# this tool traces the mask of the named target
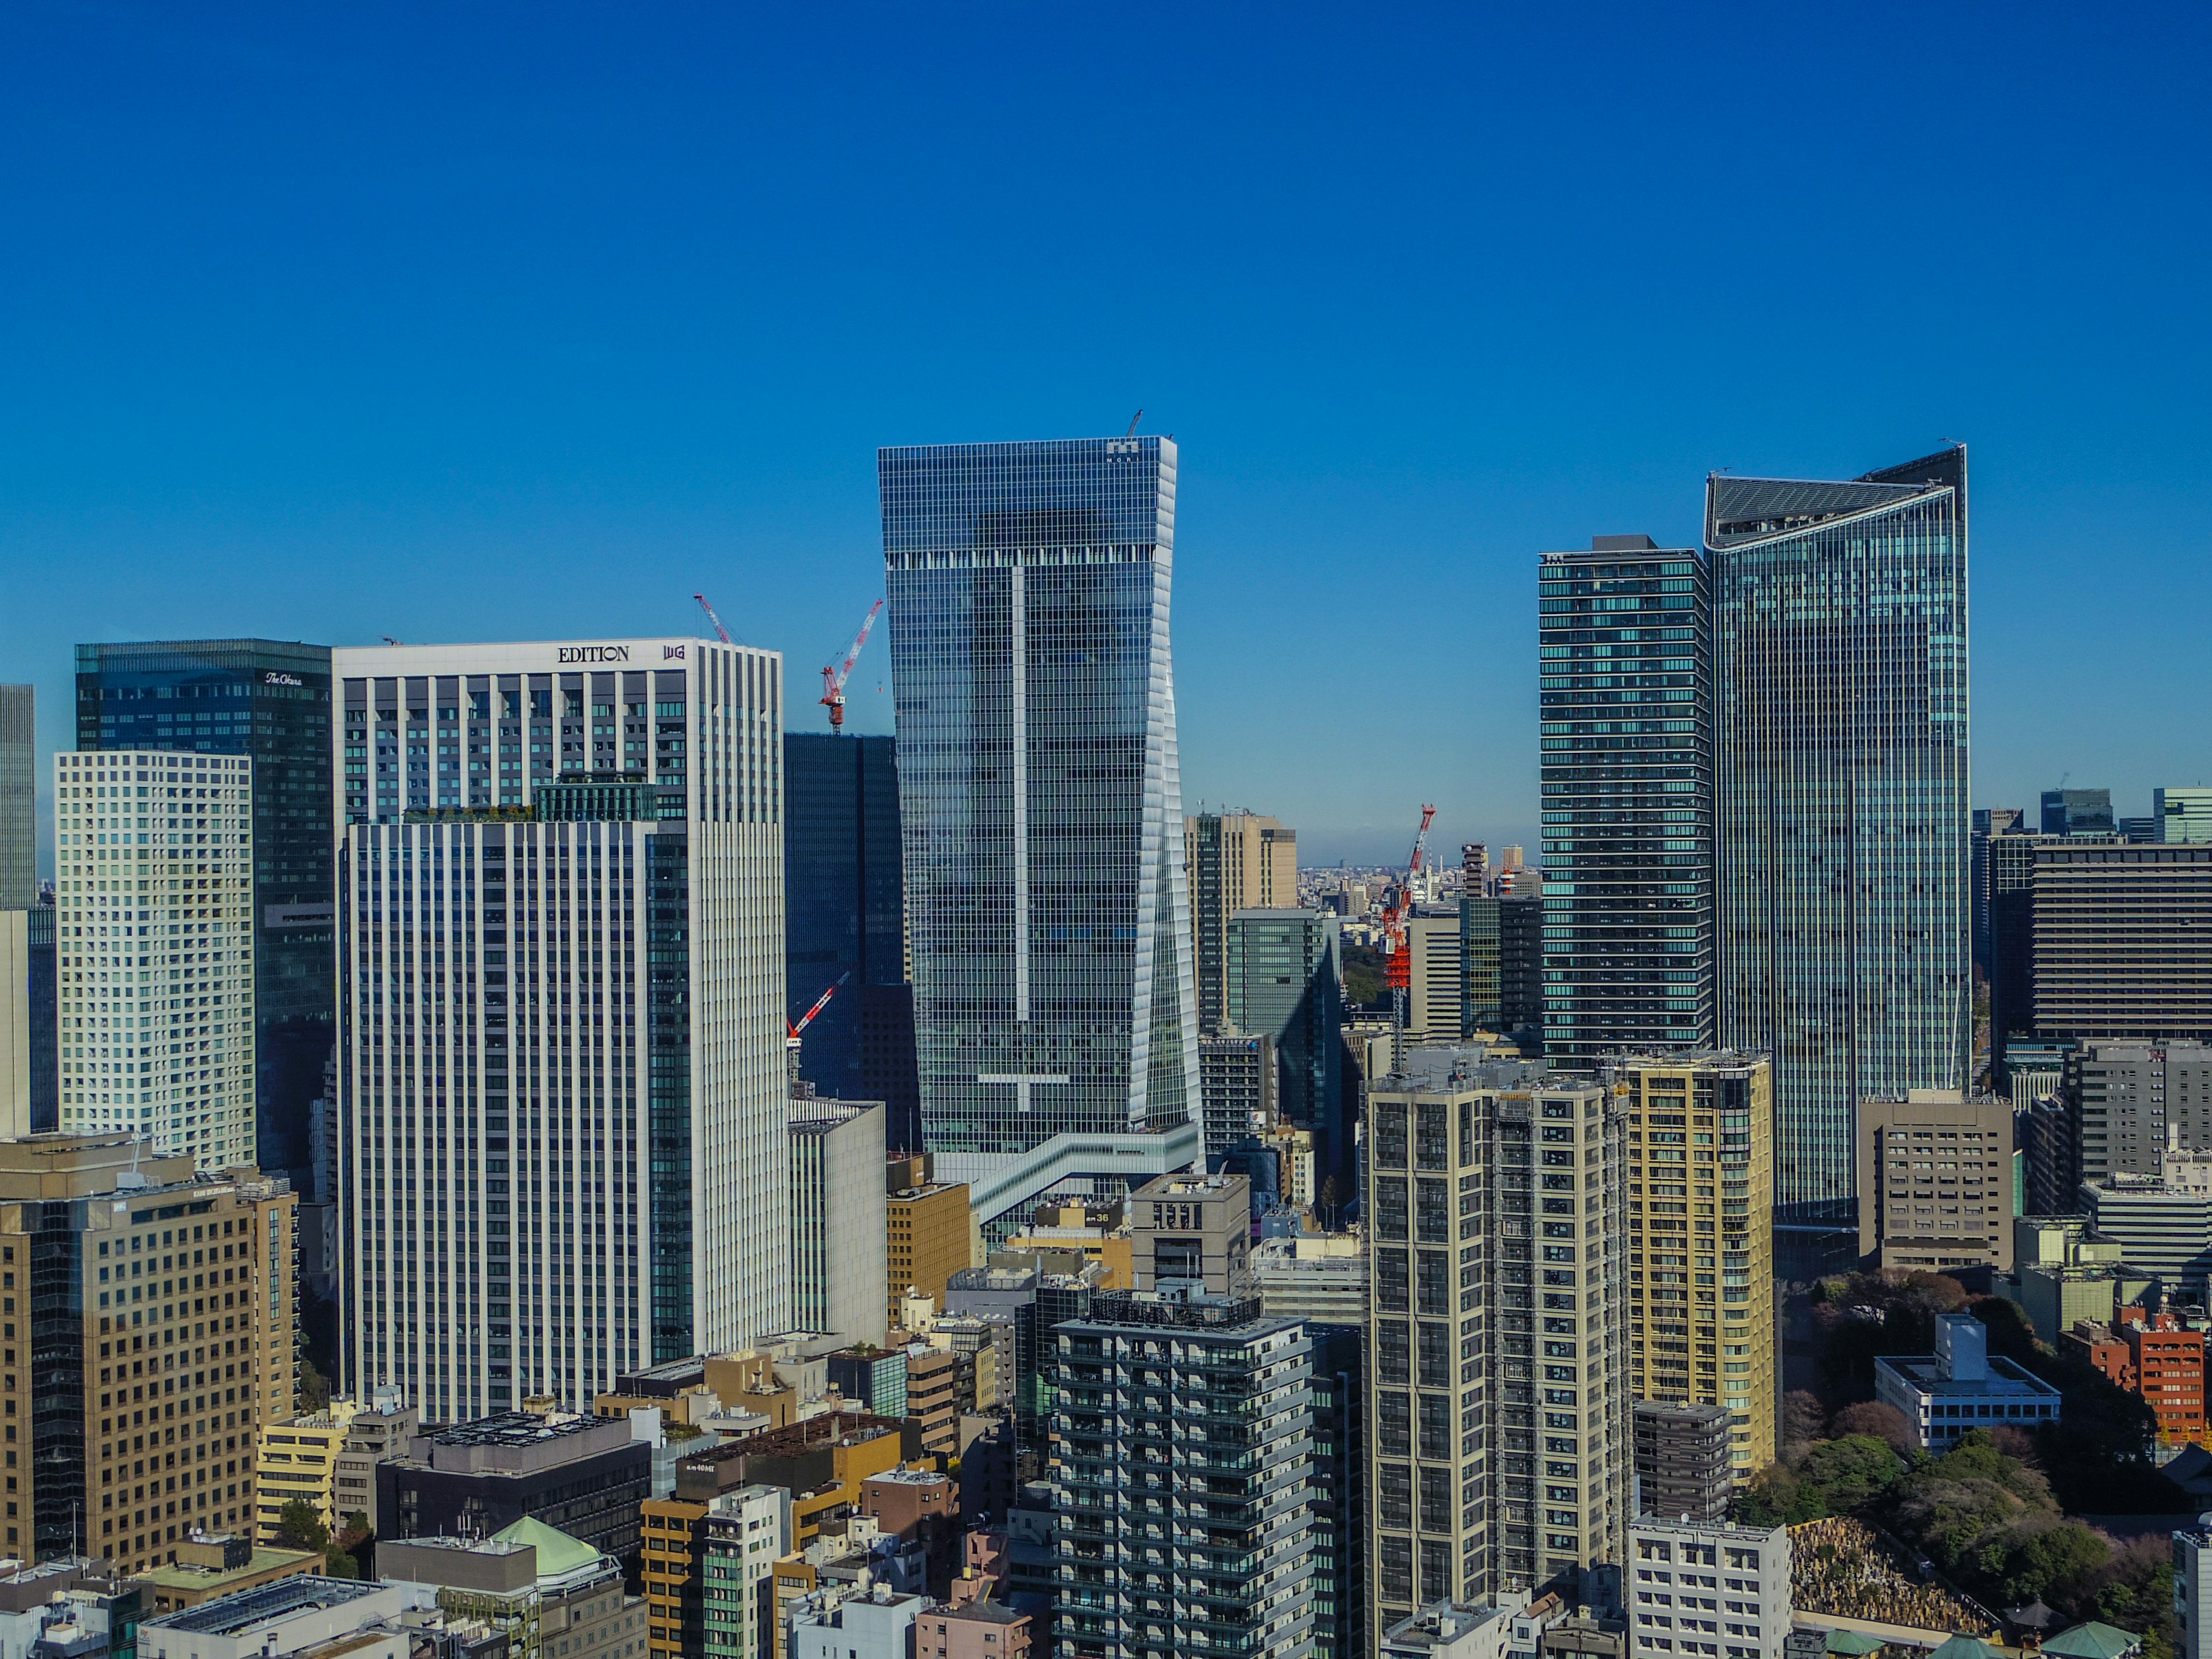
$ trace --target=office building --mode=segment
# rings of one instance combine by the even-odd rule
[[[1214,1295],[1234,1297],[1248,1295],[1252,1288],[1249,1257],[1250,1202],[1249,1183],[1242,1175],[1168,1176],[1154,1179],[1130,1194],[1129,1218],[1135,1290],[1152,1291],[1176,1284],[1201,1284]]]
[[[1279,1115],[1278,1065],[1273,1037],[1264,1035],[1206,1036],[1200,1038],[1200,1066],[1205,1151],[1209,1159],[1267,1133]]]
[[[8,1348],[7,1415],[28,1448],[0,1542],[26,1560],[78,1551],[101,1558],[118,1573],[139,1573],[167,1561],[192,1529],[248,1530],[252,1522],[255,1436],[261,1424],[295,1414],[297,1386],[296,1200],[282,1179],[257,1179],[250,1170],[197,1176],[189,1155],[150,1152],[143,1141],[117,1134],[0,1140],[0,1260],[46,1284],[23,1349]],[[179,1467],[191,1465],[167,1492],[144,1473],[148,1440],[172,1433]],[[149,1399],[158,1392],[176,1412],[155,1428]],[[182,1297],[184,1271],[208,1282]]]
[[[1793,1629],[1790,1540],[1787,1528],[1738,1527],[1716,1522],[1674,1521],[1655,1516],[1636,1521],[1632,1532],[1633,1559],[1625,1577],[1627,1620],[1635,1655],[1708,1655],[1721,1659],[1777,1659]]]
[[[2069,1328],[2062,1340],[2087,1352],[2091,1363],[2118,1389],[2138,1396],[2155,1419],[2155,1431],[2161,1446],[2181,1447],[2203,1441],[2206,1433],[2205,1386],[2205,1331],[2185,1326],[2174,1314],[2130,1305],[2119,1308],[2112,1321],[2080,1321]]]
[[[882,1342],[889,1329],[885,1118],[882,1104],[804,1097],[789,1102],[792,1323],[794,1329],[836,1335],[848,1341]]]
[[[1462,919],[1456,906],[1448,911],[1424,906],[1407,920],[1407,948],[1408,975],[1406,1040],[1422,1042],[1455,1042],[1464,1035],[1465,983]]]
[[[787,1613],[787,1659],[914,1659],[915,1626],[927,1604],[925,1598],[879,1587],[836,1600],[817,1590],[801,1599]]]
[[[951,1179],[969,1182],[979,1221],[990,1222],[1073,1176],[1139,1177],[1188,1166],[1201,1155],[1195,1000],[1169,624],[1176,456],[1172,439],[1149,437],[884,449],[879,462],[924,1139]]]
[[[1545,1051],[1555,1065],[1588,1070],[1607,1054],[1710,1047],[1713,1040],[1713,692],[1711,608],[1706,562],[1695,549],[1662,550],[1646,535],[1594,537],[1590,550],[1541,554],[1539,565],[1545,948]]]
[[[828,1385],[855,1408],[896,1423],[908,1415],[908,1351],[903,1347],[889,1350],[863,1345],[829,1353],[826,1357]]]
[[[34,687],[26,684],[0,684],[0,912],[27,910],[38,902],[35,766]]]
[[[2036,850],[2058,839],[2016,830],[1990,838],[1983,849],[1988,862],[1990,1026],[1992,1065],[2002,1073],[2009,1073],[2011,1051],[2022,1042],[2033,1042],[2035,1030],[2033,953]]]
[[[308,1123],[335,1037],[333,990],[335,959],[331,799],[333,768],[330,653],[325,647],[264,639],[80,644],[76,658],[76,740],[79,750],[163,751],[165,758],[234,757],[252,763],[252,861],[225,874],[248,876],[253,970],[257,1122],[249,1158],[265,1170],[287,1172],[297,1191],[310,1190]]]
[[[1324,1173],[1349,1181],[1353,1152],[1342,1109],[1341,961],[1338,919],[1315,910],[1274,908],[1243,910],[1231,918],[1228,928],[1229,1025],[1240,1033],[1267,1036],[1273,1042],[1279,1066],[1278,1110],[1284,1121],[1312,1133]]]
[[[2112,1324],[2124,1308],[2138,1302],[2156,1287],[2155,1277],[2126,1263],[2122,1244],[2093,1233],[2085,1216],[2044,1215],[2018,1218],[2014,1221],[2014,1270],[1996,1280],[1996,1291],[2018,1305],[2041,1341],[2054,1346],[2080,1322]]]
[[[50,905],[0,912],[0,1136],[16,1137],[55,1127],[58,1034],[54,908]]]
[[[1636,1399],[1723,1406],[1731,1415],[1731,1466],[1736,1480],[1746,1480],[1778,1455],[1778,1330],[1772,1232],[1772,1071],[1765,1056],[1710,1053],[1622,1058],[1607,1068],[1627,1115],[1630,1385]]]
[[[634,1564],[639,1556],[641,1506],[650,1495],[651,1449],[633,1437],[630,1422],[561,1413],[514,1412],[453,1425],[411,1440],[405,1455],[378,1465],[379,1515],[395,1539],[480,1534],[530,1518],[610,1556]]]
[[[1731,1440],[1731,1413],[1717,1404],[1640,1400],[1633,1407],[1632,1427],[1637,1515],[1711,1522],[1726,1520],[1738,1476]]]
[[[917,1623],[915,1659],[1025,1659],[1031,1650],[1031,1616],[1006,1602],[977,1599],[961,1603],[929,1607]]]
[[[1194,1285],[1164,1292],[1114,1292],[1093,1297],[1088,1317],[1060,1324],[1052,1332],[1053,1469],[1064,1547],[1057,1577],[1057,1644],[1063,1659],[1180,1658],[1225,1646],[1284,1659],[1310,1652],[1314,1636],[1312,1489],[1317,1461],[1310,1389],[1314,1348],[1302,1322],[1266,1317],[1255,1297],[1220,1297]],[[1202,1540],[1164,1547],[1191,1514],[1205,1516]]]
[[[283,1659],[335,1650],[373,1659],[408,1653],[407,1623],[425,1624],[428,1598],[408,1587],[332,1578],[307,1572],[164,1607],[157,1597],[136,1632],[136,1651],[149,1659]]]
[[[2070,1172],[2074,1182],[2120,1174],[2159,1175],[2171,1140],[2184,1149],[2212,1149],[2212,1048],[2194,1042],[2087,1042],[2065,1055],[2056,1113],[2072,1136]],[[2073,1209],[2069,1187],[2068,1201],[2039,1212],[2058,1213]]]
[[[1978,1267],[2008,1273],[2012,1266],[2014,1114],[2009,1102],[1989,1096],[1969,1097],[1958,1091],[1913,1090],[1900,1097],[1873,1097],[1860,1103],[1858,1257],[1871,1268],[1953,1273]]]
[[[370,1531],[382,1536],[391,1531],[381,1522],[378,1506],[376,1466],[389,1457],[404,1455],[421,1428],[419,1411],[404,1404],[398,1389],[388,1387],[376,1391],[366,1405],[355,1404],[348,1421],[346,1436],[338,1451],[333,1481],[333,1508],[338,1517],[365,1516]]]
[[[634,1659],[646,1650],[647,1621],[645,1601],[624,1592],[624,1563],[561,1529],[526,1516],[485,1537],[479,1529],[460,1535],[379,1540],[377,1566],[386,1583],[430,1591],[448,1619],[504,1639],[512,1659]]]
[[[1522,1053],[1534,1053],[1540,1045],[1543,1010],[1543,899],[1468,896],[1460,903],[1462,997],[1462,1034],[1470,1036],[1486,1032],[1522,1039]]]
[[[2016,1114],[2014,1133],[2025,1166],[2022,1213],[2030,1216],[2060,1216],[2075,1209],[2079,1185],[2082,1176],[2078,1113],[2070,1107],[2063,1087],[2057,1094],[2047,1093]]]
[[[341,1365],[355,1394],[393,1382],[433,1420],[467,1420],[539,1395],[583,1407],[622,1372],[702,1352],[730,1352],[790,1324],[780,659],[769,653],[674,638],[576,645],[530,643],[341,649],[332,661],[342,709],[337,799],[345,1047],[338,1066],[345,1263]]]
[[[255,1141],[255,1000],[251,762],[151,750],[60,754],[55,757],[60,1117],[64,1133],[131,1133],[218,1169],[252,1163]]]
[[[2160,787],[2153,789],[2154,840],[2166,843],[2195,843],[2212,842],[2212,788],[2196,787]]]
[[[864,1075],[862,1025],[868,993],[905,986],[904,908],[895,738],[890,737],[787,732],[785,735],[784,872],[787,927],[786,1004],[790,1021],[798,1021],[825,992],[833,993],[804,1031],[797,1074],[818,1093],[847,1099],[873,1099]],[[893,1123],[892,1145],[920,1146],[918,1124]]]
[[[893,1324],[899,1322],[901,1300],[911,1292],[930,1297],[945,1309],[947,1288],[953,1276],[973,1264],[976,1230],[966,1184],[934,1181],[933,1154],[914,1153],[886,1159],[885,1244],[887,1267],[887,1320]]]
[[[2039,827],[2042,835],[2059,837],[2112,835],[2117,830],[2109,788],[2063,789],[2045,790],[2041,793]]]
[[[1626,1098],[1597,1084],[1512,1062],[1482,1062],[1451,1050],[1413,1050],[1399,1073],[1370,1085],[1367,1217],[1371,1274],[1369,1396],[1370,1641],[1428,1601],[1483,1601],[1623,1560],[1631,1492]]]
[[[2170,1300],[2203,1304],[2212,1298],[2212,1153],[2174,1152],[2166,1156],[2160,1176],[2119,1174],[2082,1181],[2079,1206],[2094,1235],[2118,1246],[2127,1267],[2158,1280],[2162,1296]]]
[[[701,1570],[702,1631],[700,1645],[689,1651],[703,1653],[709,1659],[769,1659],[775,1646],[773,1620],[775,1564],[790,1550],[789,1493],[777,1488],[750,1485],[708,1500],[703,1524]]]
[[[1713,591],[1720,1043],[1776,1056],[1777,1211],[1786,1273],[1846,1259],[1856,1220],[1856,1108],[1859,1100],[1912,1089],[1968,1087],[1972,1029],[1967,719],[1966,450],[1961,447],[1844,483],[1710,477],[1705,535]]]
[[[1364,1238],[1360,1233],[1301,1234],[1263,1239],[1253,1247],[1250,1260],[1254,1287],[1269,1315],[1303,1318],[1316,1324],[1342,1324],[1364,1329],[1369,1317],[1369,1273]]]
[[[334,1538],[343,1529],[345,1516],[337,1507],[336,1480],[339,1457],[346,1443],[354,1407],[350,1401],[334,1400],[320,1413],[265,1423],[259,1431],[255,1460],[256,1514],[252,1534],[261,1545],[275,1547],[285,1542],[280,1535],[284,1508],[294,1500],[307,1503]]]
[[[2060,1392],[2011,1360],[1987,1354],[1987,1328],[1970,1313],[1952,1313],[1936,1318],[1935,1355],[1920,1358],[1883,1356],[1875,1361],[1876,1399],[1902,1413],[1916,1448],[1936,1454],[1949,1450],[1969,1431],[2002,1425],[2031,1431],[2039,1423],[2057,1420],[2062,1414]]]
[[[1199,1026],[1201,1036],[1219,1032],[1228,1025],[1229,979],[1227,931],[1231,917],[1247,908],[1295,908],[1298,903],[1296,833],[1272,818],[1249,813],[1200,813],[1184,819],[1185,857],[1188,884]]]
[[[1986,981],[1990,971],[1990,953],[1991,840],[2019,831],[2026,817],[2023,808],[1984,808],[1973,810],[1971,838],[1971,878],[1972,899],[1972,962],[1978,975]]]
[[[2212,844],[2141,844],[2050,842],[2035,848],[2032,959],[2033,1024],[2046,1037],[2212,1040]]]

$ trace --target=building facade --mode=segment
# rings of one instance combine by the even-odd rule
[[[1727,1519],[1736,1483],[1730,1412],[1717,1404],[1639,1400],[1632,1409],[1637,1515],[1711,1522]]]
[[[1793,1626],[1790,1541],[1787,1528],[1760,1528],[1653,1518],[1638,1520],[1632,1530],[1633,1559],[1627,1575],[1625,1596],[1633,1655],[1713,1655],[1717,1659],[1780,1659]]]
[[[1244,908],[1294,908],[1298,902],[1296,833],[1274,819],[1249,813],[1218,814],[1200,812],[1184,820],[1185,858],[1189,889],[1199,1026],[1201,1035],[1218,1033],[1226,1025],[1229,990],[1226,933],[1230,919]]]
[[[1720,1042],[1773,1056],[1777,1107],[1777,1212],[1792,1268],[1842,1259],[1856,1222],[1856,1103],[1880,1093],[1968,1086],[1972,1024],[1969,832],[1966,453],[1962,447],[1843,483],[1711,477],[1705,531],[1713,592]]]
[[[2060,838],[2084,836],[2112,836],[2118,830],[2108,788],[2059,789],[2044,790],[2040,796],[2039,828],[2042,834]]]
[[[1371,1268],[1368,1431],[1370,1639],[1432,1601],[1481,1601],[1622,1561],[1630,1498],[1626,1112],[1608,1088],[1510,1063],[1471,1064],[1448,1051],[1411,1050],[1402,1072],[1370,1085],[1367,1208]]]
[[[2212,1040],[2212,844],[2048,841],[2035,848],[2032,972],[2034,1028],[2047,1037]]]
[[[2158,1176],[2171,1146],[2187,1150],[2212,1149],[2212,1048],[2196,1042],[2085,1042],[2065,1055],[2053,1117],[2070,1133],[2070,1147],[2051,1149],[2061,1158],[2069,1150],[2072,1157],[2062,1165],[2070,1175],[2067,1205],[2038,1213],[2061,1213],[2071,1207],[2071,1190],[2081,1179],[2101,1179],[2115,1174]]]
[[[2021,828],[2026,816],[2023,808],[1984,808],[1973,810],[1971,848],[1972,961],[1977,973],[1986,981],[1990,968],[1990,914],[1991,878],[1990,843],[1994,838],[2010,834]]]
[[[1279,1116],[1279,1066],[1273,1038],[1266,1036],[1210,1036],[1199,1039],[1205,1152],[1211,1158],[1265,1134]]]
[[[1772,1229],[1773,1109],[1771,1067],[1764,1056],[1710,1053],[1625,1058],[1608,1073],[1627,1115],[1631,1383],[1637,1399],[1723,1407],[1730,1417],[1730,1466],[1735,1480],[1747,1480],[1778,1455],[1778,1321]]]
[[[902,854],[898,811],[896,742],[891,737],[787,732],[784,738],[785,799],[786,1005],[790,1020],[798,1021],[826,991],[833,994],[804,1032],[798,1074],[818,1093],[848,1099],[880,1099],[868,1089],[864,1063],[863,1018],[873,1011],[872,992],[898,991],[906,982]],[[920,1146],[918,1124],[892,1124],[890,1145]]]
[[[237,639],[80,645],[76,649],[77,747],[82,750],[120,750],[246,757],[252,762],[253,859],[251,866],[256,1024],[256,1163],[265,1170],[287,1172],[297,1191],[310,1192],[309,1123],[335,1037],[333,988],[335,963],[331,787],[333,764],[329,649],[300,642]]]
[[[1993,1096],[1968,1097],[1958,1091],[1915,1090],[1900,1097],[1873,1097],[1860,1104],[1859,1256],[1871,1268],[1949,1273],[1978,1267],[2008,1273],[2013,1266],[2014,1113],[2010,1102]]]
[[[1711,620],[1706,562],[1695,549],[1660,550],[1649,536],[1595,537],[1590,550],[1542,554],[1539,563],[1545,948],[1545,1051],[1556,1065],[1588,1070],[1607,1054],[1711,1047],[1715,1031],[1712,836],[1713,763]]]
[[[1169,623],[1177,455],[1171,439],[1152,437],[884,449],[879,464],[924,1138],[950,1176],[970,1182],[980,1219],[994,1219],[1070,1175],[1164,1173],[1200,1156],[1197,1022]]]
[[[1267,1318],[1255,1297],[1117,1292],[1094,1297],[1087,1317],[1059,1324],[1051,1334],[1052,1461],[1062,1547],[1056,1581],[1056,1644],[1064,1659],[1179,1659],[1229,1646],[1261,1659],[1295,1659],[1310,1651],[1314,1636],[1312,1489],[1316,1474],[1310,1340],[1302,1322]],[[1177,1522],[1202,1514],[1202,1531]]]
[[[780,658],[691,639],[381,648],[337,653],[342,1005],[342,1370],[356,1395],[393,1382],[434,1421],[466,1420],[541,1395],[580,1407],[627,1371],[700,1352],[732,1352],[790,1324]]]
[[[477,1535],[520,1523],[552,1528],[636,1571],[640,1555],[642,1506],[651,1495],[652,1448],[632,1437],[629,1420],[514,1411],[448,1426],[410,1442],[407,1453],[378,1466],[380,1514],[395,1538]]]
[[[252,1164],[256,1145],[256,1003],[252,762],[246,758],[152,750],[67,753],[55,757],[59,1114],[64,1133],[129,1132],[216,1169]]]
[[[1425,1043],[1454,1043],[1465,1035],[1467,1006],[1463,925],[1458,908],[1437,912],[1423,907],[1406,921],[1408,977],[1406,1039]]]
[[[2212,787],[2168,787],[2153,789],[2153,815],[2155,841],[2166,843],[2212,842]]]
[[[769,1659],[777,1646],[773,1620],[775,1565],[790,1548],[790,1494],[782,1489],[754,1484],[717,1497],[708,1503],[702,1563],[702,1649],[708,1659]]]
[[[38,902],[34,687],[23,684],[0,684],[0,912],[26,910]]]
[[[884,1107],[878,1103],[833,1101],[808,1096],[790,1101],[789,1121],[793,1329],[838,1335],[848,1341],[882,1342],[888,1334],[887,1204]]]
[[[1338,919],[1316,910],[1273,908],[1242,911],[1231,919],[1228,929],[1229,1025],[1237,1031],[1269,1036],[1278,1060],[1277,1107],[1284,1121],[1312,1133],[1322,1171],[1348,1181],[1352,1158],[1349,1130],[1343,1115],[1341,957]]]

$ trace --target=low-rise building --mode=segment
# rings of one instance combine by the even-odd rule
[[[106,1659],[133,1652],[131,1634],[141,1620],[141,1592],[107,1577],[106,1562],[64,1556],[33,1566],[17,1564],[0,1574],[0,1653],[38,1659]]]
[[[1382,1636],[1382,1659],[1514,1659],[1514,1618],[1528,1605],[1526,1592],[1513,1592],[1498,1605],[1463,1605],[1444,1601],[1433,1602],[1387,1628]]]
[[[419,1410],[404,1404],[404,1395],[396,1385],[383,1385],[372,1391],[368,1406],[355,1410],[348,1424],[346,1439],[337,1457],[333,1486],[333,1506],[339,1517],[364,1516],[372,1533],[380,1532],[375,1465],[390,1457],[403,1455],[410,1441],[420,1432]]]
[[[938,1604],[927,1608],[917,1621],[915,1659],[1026,1659],[1030,1649],[1030,1616],[1005,1602],[978,1599],[955,1605]]]
[[[1357,1232],[1322,1234],[1301,1232],[1289,1237],[1263,1239],[1254,1249],[1250,1260],[1254,1283],[1267,1315],[1364,1328],[1369,1314],[1369,1271],[1364,1236]]]
[[[1968,1313],[1942,1316],[1936,1323],[1936,1353],[1924,1358],[1887,1357],[1875,1360],[1876,1399],[1900,1412],[1920,1449],[1939,1452],[1949,1449],[1966,1431],[2006,1425],[2021,1428],[2061,1418],[2060,1392],[2011,1360],[1987,1355],[1987,1328]]]
[[[650,1499],[642,1505],[641,1579],[647,1611],[648,1652],[671,1659],[699,1655],[708,1647],[708,1565],[715,1539],[714,1522],[734,1516],[749,1523],[748,1550],[738,1552],[738,1560],[753,1559],[763,1577],[787,1548],[790,1494],[780,1488],[755,1484],[698,1501],[679,1498]],[[720,1606],[722,1648],[732,1653],[746,1631],[727,1623],[732,1608]],[[729,1528],[721,1527],[726,1554]],[[775,1553],[763,1553],[771,1541]]]
[[[2018,1304],[2041,1340],[2053,1344],[2082,1320],[2110,1324],[2120,1308],[2142,1298],[2155,1282],[2155,1277],[2124,1262],[2121,1243],[2093,1232],[2086,1216],[2023,1216],[2014,1220],[2014,1272],[1996,1279],[1996,1291]]]
[[[878,1589],[830,1603],[822,1592],[816,1592],[793,1603],[789,1614],[788,1659],[915,1659],[916,1623],[926,1603],[922,1597]]]
[[[257,1533],[262,1544],[278,1545],[283,1509],[295,1500],[307,1502],[333,1535],[341,1528],[342,1518],[337,1505],[337,1468],[356,1409],[351,1401],[333,1399],[324,1412],[264,1426],[260,1432],[256,1463]]]
[[[488,1538],[439,1536],[380,1541],[378,1567],[387,1583],[418,1588],[447,1615],[482,1624],[507,1638],[511,1659],[635,1659],[645,1650],[647,1618],[643,1599],[625,1594],[623,1565],[616,1558],[526,1516]]]
[[[317,1552],[255,1547],[246,1535],[193,1534],[179,1540],[173,1551],[173,1559],[134,1577],[130,1583],[140,1591],[145,1612],[151,1616],[191,1608],[234,1593],[258,1589],[291,1577],[321,1574],[325,1563]]]
[[[678,1466],[676,1498],[701,1503],[751,1483],[777,1487],[791,1494],[791,1548],[804,1549],[828,1526],[860,1513],[861,1484],[869,1477],[898,1467],[902,1458],[900,1425],[863,1413],[835,1413],[800,1419],[783,1427],[716,1445],[686,1457]]]
[[[2205,1332],[2185,1328],[2172,1313],[2154,1313],[2137,1304],[2123,1308],[2112,1323],[2081,1320],[2066,1335],[2065,1340],[2086,1351],[2092,1364],[2119,1388],[2141,1397],[2155,1414],[2160,1441],[2172,1446],[2201,1442],[2206,1434]]]
[[[2127,1263],[2157,1278],[2167,1298],[2204,1302],[2212,1291],[2212,1152],[2193,1153],[2170,1150],[2160,1175],[2116,1174],[2082,1182],[2081,1191],[2090,1226],[2099,1234],[2119,1245]]]
[[[1645,1517],[1632,1524],[1631,1557],[1623,1592],[1633,1655],[1702,1655],[1718,1659],[1769,1659],[1781,1653],[1792,1624],[1790,1546],[1787,1529],[1666,1522]]]
[[[259,1589],[228,1594],[208,1602],[149,1619],[137,1627],[138,1652],[143,1659],[263,1659],[263,1656],[289,1656],[367,1632],[380,1637],[346,1649],[348,1659],[390,1652],[397,1659],[408,1659],[407,1633],[400,1627],[406,1613],[428,1607],[430,1599],[417,1587],[303,1575]]]
[[[626,1563],[635,1560],[640,1538],[640,1506],[650,1493],[651,1449],[635,1437],[628,1419],[605,1419],[564,1413],[514,1412],[462,1424],[410,1441],[406,1455],[378,1464],[379,1514],[385,1537],[410,1538],[495,1530],[528,1516]]]

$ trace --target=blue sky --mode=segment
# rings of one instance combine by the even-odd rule
[[[138,5],[17,0],[0,28],[0,678],[37,683],[47,743],[67,741],[70,646],[80,640],[246,634],[348,642],[693,631],[702,587],[742,639],[784,649],[803,677],[837,651],[881,588],[872,452],[885,443],[1118,434],[1138,408],[1182,448],[1175,628],[1186,796],[1273,811],[1301,828],[1308,859],[1398,857],[1424,799],[1443,842],[1529,840],[1535,814],[1533,555],[1609,531],[1692,540],[1708,470],[1844,477],[1963,439],[1972,446],[1976,799],[2019,805],[2064,774],[2143,812],[2153,784],[2212,779],[2203,668],[2209,588],[2206,11],[2181,6],[1267,8]],[[854,676],[854,724],[887,729],[879,642]]]

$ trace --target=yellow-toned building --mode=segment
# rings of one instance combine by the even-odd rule
[[[1778,1436],[1777,1332],[1772,1252],[1773,1138],[1771,1067],[1764,1055],[1711,1052],[1627,1058],[1613,1065],[1612,1086],[1626,1097],[1628,1173],[1631,1387],[1637,1400],[1719,1404],[1731,1413],[1732,1462],[1739,1483],[1776,1458]]]
[[[969,1211],[970,1192],[967,1184],[939,1183],[932,1180],[927,1153],[890,1159],[888,1169],[886,1212],[888,1319],[896,1325],[902,1310],[902,1300],[910,1288],[930,1297],[942,1308],[950,1276],[975,1264],[975,1224]]]
[[[295,1498],[311,1502],[334,1538],[342,1527],[335,1498],[338,1459],[345,1446],[356,1407],[353,1401],[333,1400],[326,1412],[266,1426],[261,1431],[257,1456],[257,1530],[260,1545],[276,1545],[283,1508]]]

